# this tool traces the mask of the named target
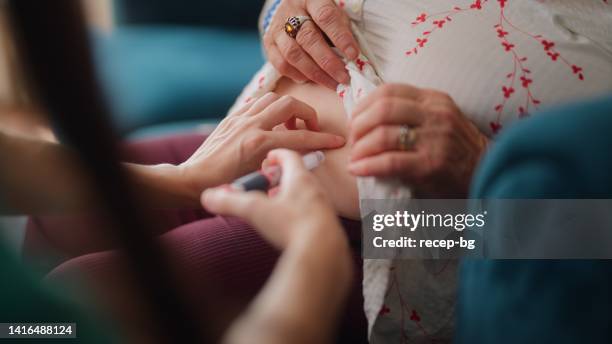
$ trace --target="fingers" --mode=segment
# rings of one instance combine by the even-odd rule
[[[288,96],[283,96],[269,106],[256,117],[261,120],[260,125],[262,129],[268,130],[272,130],[272,128],[293,118],[298,118],[304,120],[307,128],[311,130],[318,131],[319,129],[317,115],[316,111],[311,107],[305,103]]]
[[[312,59],[300,46],[294,39],[285,34],[280,33],[277,37],[276,43],[283,58],[309,79],[330,89],[335,90],[338,82],[333,79],[315,63]]]
[[[241,115],[245,113],[250,109],[257,99],[253,98],[249,98],[243,105],[242,107],[235,111],[229,114],[228,116],[237,116]]]
[[[376,127],[382,125],[404,125],[417,126],[423,122],[423,112],[420,105],[413,100],[401,98],[381,98],[373,103],[356,117],[351,120],[351,141],[355,142],[372,130]]]
[[[371,93],[358,103],[353,111],[352,116],[354,118],[358,116],[367,108],[380,99],[389,98],[402,98],[411,99],[417,101],[423,97],[423,90],[413,86],[405,84],[384,84]]]
[[[356,161],[360,159],[388,151],[398,150],[399,144],[400,126],[383,125],[375,128],[353,144],[350,157],[350,161]]]
[[[267,197],[262,193],[258,192],[239,192],[228,190],[222,187],[205,190],[201,197],[201,203],[207,210],[213,213],[223,215],[240,217],[252,223],[256,222],[255,215],[265,212],[269,201]]]
[[[375,156],[367,157],[349,164],[349,170],[352,174],[357,176],[400,177],[411,179],[418,178],[422,176],[424,165],[420,154],[415,152],[387,152]]]
[[[269,159],[271,165],[280,165],[282,169],[282,174],[280,186],[281,188],[294,185],[290,182],[299,175],[307,172],[301,156],[297,153],[288,149],[276,149],[269,152],[267,159]]]
[[[247,115],[254,115],[259,113],[276,101],[281,98],[279,95],[273,92],[268,92],[255,101],[253,103],[249,109],[244,113]]]
[[[344,12],[335,5],[332,1],[326,0],[309,0],[305,1],[308,12],[314,21],[333,43],[337,47],[346,55],[346,57],[352,60],[358,57],[359,48],[356,41],[350,30],[349,22]]]
[[[350,80],[349,75],[345,68],[345,66],[338,55],[334,53],[329,45],[328,45],[320,31],[312,21],[306,21],[300,29],[296,37],[297,42],[313,59],[324,71],[335,79],[339,83],[344,84],[348,84]]]
[[[276,69],[279,72],[283,75],[290,78],[297,83],[303,83],[309,80],[308,78],[294,67],[287,61],[283,57],[275,43],[269,44],[267,49],[268,59]]]
[[[334,149],[339,148],[345,145],[346,141],[344,137],[328,133],[314,132],[307,130],[288,130],[284,131],[274,131],[269,133],[269,141],[270,149],[280,148],[284,148],[301,151],[308,151],[326,149]]]

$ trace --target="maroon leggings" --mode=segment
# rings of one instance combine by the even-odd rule
[[[171,254],[171,262],[188,286],[184,291],[192,304],[201,305],[203,313],[209,316],[228,314],[228,319],[240,313],[260,290],[270,274],[280,253],[265,242],[252,227],[238,219],[211,215],[201,210],[187,210],[155,211],[150,214],[160,226],[159,239]],[[117,244],[98,233],[104,233],[104,220],[92,215],[75,217],[41,217],[31,218],[28,224],[24,249],[24,258],[41,270],[49,273],[48,278],[62,281],[81,272],[104,274],[120,267],[118,251],[110,251]],[[354,282],[338,328],[338,343],[366,343],[366,322],[362,307],[363,301],[361,290],[362,262],[360,255],[360,222],[341,219],[351,244],[354,260]],[[204,137],[200,135],[181,135],[166,138],[144,141],[130,144],[127,149],[127,160],[140,164],[180,163],[188,158],[202,142]],[[101,235],[95,240],[90,239],[94,235]],[[72,242],[65,246],[65,240]]]

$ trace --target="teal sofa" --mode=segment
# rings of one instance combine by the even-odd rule
[[[456,342],[461,344],[498,343],[612,343],[612,262],[608,260],[467,260],[462,263]],[[510,199],[612,199],[612,135],[612,97],[605,99],[555,109],[518,124],[501,135],[494,147],[486,156],[473,182],[472,198]],[[530,228],[514,228],[514,220],[494,229],[505,233],[515,230],[529,231]],[[510,215],[515,213],[513,209],[506,209]]]
[[[99,79],[112,109],[115,123],[122,135],[133,137],[151,136],[192,129],[201,123],[216,123],[226,112],[233,101],[263,62],[256,23],[263,2],[259,0],[249,1],[228,0],[217,2],[206,1],[116,0],[114,4],[116,26],[110,35],[99,32],[92,33],[95,58],[99,73]]]

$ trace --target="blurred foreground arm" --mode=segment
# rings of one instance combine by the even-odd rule
[[[237,112],[225,118],[192,156],[179,166],[164,164],[152,166],[125,164],[128,173],[144,206],[169,208],[182,207],[199,207],[200,193],[207,188],[226,183],[256,169],[271,149],[283,147],[299,150],[312,150],[338,148],[344,145],[345,141],[343,137],[319,131],[316,111],[306,104],[290,97],[281,97],[273,93],[269,93],[258,99],[254,99]],[[91,192],[89,181],[80,169],[79,161],[70,148],[54,143],[20,137],[0,131],[0,163],[3,169],[0,175],[0,185],[8,196],[5,201],[17,212],[38,214],[53,212],[58,213],[77,210],[96,209],[95,196]],[[272,131],[273,128],[284,123],[291,123],[302,119],[309,128],[300,130]]]
[[[286,150],[271,151],[268,157],[271,164],[280,164],[283,170],[280,190],[276,196],[270,198],[259,192],[240,193],[219,189],[212,189],[205,192],[202,198],[204,206],[211,212],[242,217],[254,225],[267,240],[284,251],[272,275],[263,289],[248,309],[229,330],[225,339],[225,343],[331,343],[339,311],[347,294],[352,276],[352,264],[347,240],[330,203],[315,177],[306,170],[299,155]]]
[[[17,136],[0,131],[0,165],[2,169],[0,176],[0,186],[3,191],[3,201],[7,204],[2,204],[2,213],[11,212],[27,213],[58,212],[81,208],[86,205],[91,206],[93,198],[81,171],[70,151],[58,144]],[[5,209],[8,205],[10,210]]]

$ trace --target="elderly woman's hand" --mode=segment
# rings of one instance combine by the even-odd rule
[[[344,137],[326,133],[319,132],[317,114],[313,108],[304,103],[289,96],[280,96],[274,93],[268,93],[260,98],[250,102],[241,109],[225,118],[192,156],[179,167],[182,172],[183,179],[189,181],[193,190],[200,192],[205,188],[223,184],[255,170],[259,167],[269,151],[276,148],[286,148],[305,151],[312,150],[340,148],[346,143]],[[272,130],[277,126],[284,123],[289,128],[295,128],[295,120],[304,120],[307,129],[300,130]]]
[[[487,137],[481,133],[475,125],[464,116],[451,98],[445,93],[398,84],[388,84],[380,87],[358,104],[353,114],[350,137],[353,144],[349,169],[355,175],[360,176],[401,177],[412,186],[419,197],[465,197],[468,193],[472,174],[488,143]],[[404,137],[403,148],[400,135]]]
[[[304,82],[310,80],[334,90],[338,83],[348,84],[349,76],[341,59],[334,53],[324,37],[324,35],[350,59],[354,59],[358,56],[359,48],[350,30],[349,20],[343,11],[337,7],[332,0],[282,0],[276,11],[264,36],[263,43],[268,59],[279,72],[297,82]],[[299,30],[295,39],[289,36],[284,30],[284,25],[288,18],[293,16],[310,16],[313,21],[306,21]]]

